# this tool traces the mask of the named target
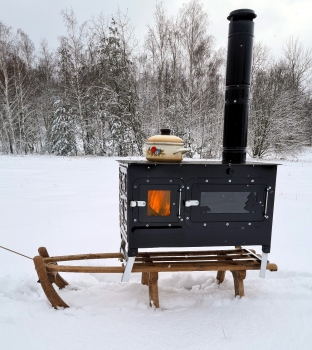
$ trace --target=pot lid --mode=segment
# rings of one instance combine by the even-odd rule
[[[161,129],[161,134],[159,135],[155,135],[148,138],[147,142],[157,142],[176,143],[183,144],[183,140],[180,138],[174,135],[170,135],[170,129]]]

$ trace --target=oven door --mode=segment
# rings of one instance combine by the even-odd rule
[[[227,222],[260,222],[265,220],[266,200],[267,192],[266,185],[258,184],[251,185],[241,184],[228,184],[216,183],[206,184],[194,183],[191,187],[188,186],[190,199],[185,200],[186,214],[192,223]]]
[[[141,222],[150,226],[156,226],[165,224],[167,225],[175,224],[183,220],[182,217],[182,202],[184,199],[184,191],[185,191],[183,183],[180,179],[139,179],[135,181],[133,191],[133,199],[135,200],[130,202],[130,208],[133,204],[132,211],[133,219],[138,226]]]

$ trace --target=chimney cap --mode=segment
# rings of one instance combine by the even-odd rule
[[[257,16],[253,10],[249,9],[239,9],[231,12],[227,18],[229,21],[246,20],[252,20],[257,17]]]

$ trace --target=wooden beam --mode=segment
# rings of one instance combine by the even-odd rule
[[[140,262],[151,261],[155,262],[160,261],[177,261],[175,262],[182,261],[184,262],[189,261],[203,261],[201,260],[212,261],[233,260],[233,259],[238,260],[244,260],[255,261],[255,258],[250,256],[249,254],[245,253],[245,255],[241,254],[237,255],[223,255],[205,256],[207,257],[202,256],[198,256],[176,257],[154,257],[150,258],[146,257],[136,257],[136,262]]]
[[[232,265],[230,261],[225,263],[221,264],[217,262],[209,263],[171,263],[167,264],[159,263],[151,265],[145,264],[134,264],[132,271],[133,273],[138,272],[168,272],[191,271],[222,271],[231,270],[235,271],[240,270],[259,270],[259,263],[235,263],[234,261]],[[124,266],[71,266],[55,265],[45,264],[47,272],[64,272],[87,273],[124,273]],[[271,263],[267,265],[267,270],[277,271],[277,266]]]
[[[158,272],[150,272],[149,275],[149,281],[148,286],[149,284],[149,291],[150,305],[152,308],[153,304],[156,308],[159,308],[159,304],[158,287]]]
[[[202,255],[204,256],[217,255],[232,254],[243,253],[247,253],[242,249],[231,249],[227,250],[223,250],[195,251],[176,251],[166,252],[149,252],[147,253],[143,252],[139,252],[136,257],[142,257],[147,256],[152,258],[154,257],[161,256],[159,257],[168,256],[198,256]]]
[[[67,308],[68,306],[60,297],[54,289],[52,285],[47,272],[45,266],[43,259],[41,256],[37,256],[33,259],[35,266],[42,288],[47,298],[55,309],[59,308],[57,307],[62,307]]]
[[[223,282],[225,278],[226,271],[218,271],[217,274],[216,279],[218,284],[224,283]]]
[[[148,287],[149,283],[149,273],[147,272],[142,272],[141,280],[141,284],[143,285],[147,285]]]
[[[53,282],[61,289],[68,285],[68,282],[60,276],[58,272],[55,272],[54,275],[54,280],[52,281],[51,279],[51,282]],[[44,247],[39,247],[38,250],[39,255],[44,258],[48,258],[49,256],[49,255],[46,248]],[[57,262],[54,263],[57,265]]]
[[[86,254],[68,255],[62,256],[48,257],[43,260],[46,262],[53,262],[68,261],[81,260],[98,259],[102,259],[117,258],[121,259],[124,257],[123,254],[119,253],[99,253],[97,254]]]
[[[231,271],[231,272],[233,276],[234,280],[235,296],[239,296],[241,297],[245,295],[244,292],[244,285],[243,280],[245,279],[246,275],[246,270],[242,270],[240,271]]]
[[[48,272],[52,272],[56,271],[61,272],[66,272],[85,273],[123,273],[124,271],[124,267],[122,266],[73,266],[53,265],[45,264],[46,269]],[[143,272],[141,271],[136,271],[139,272]]]

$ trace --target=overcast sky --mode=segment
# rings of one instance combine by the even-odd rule
[[[150,0],[62,0],[0,0],[0,21],[11,27],[15,30],[20,28],[29,35],[38,48],[41,39],[46,39],[53,50],[58,46],[58,37],[66,33],[61,14],[62,10],[73,8],[77,19],[81,23],[97,16],[102,13],[106,16],[116,13],[118,6],[123,14],[127,12],[135,29],[135,35],[142,42],[147,30],[147,25],[152,24],[156,0]],[[253,9],[258,16],[255,20],[255,38],[267,44],[272,50],[273,54],[278,55],[282,44],[289,36],[298,37],[306,47],[312,46],[312,0],[204,0],[203,5],[209,16],[210,24],[208,32],[216,38],[217,47],[227,45],[228,22],[226,18],[230,12],[236,9],[245,8]],[[162,0],[168,11],[169,16],[175,16],[183,3],[189,2],[189,0]]]

